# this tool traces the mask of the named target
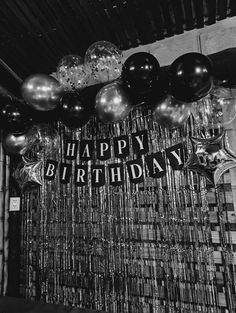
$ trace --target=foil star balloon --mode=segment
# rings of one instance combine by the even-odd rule
[[[38,161],[34,161],[28,160],[22,156],[22,160],[18,165],[13,174],[14,179],[16,180],[19,186],[22,191],[24,190],[26,186],[35,185],[42,185],[42,176],[43,162],[42,160]]]
[[[216,185],[223,174],[228,170],[236,166],[236,157],[233,152],[229,148],[225,131],[223,131],[218,135],[211,138],[198,138],[192,137],[191,140],[193,147],[193,152],[190,156],[185,165],[185,168],[197,172],[202,175],[209,179],[212,183]]]

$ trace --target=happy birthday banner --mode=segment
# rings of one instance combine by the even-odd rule
[[[129,156],[131,148],[128,135],[126,135],[112,138],[113,144],[112,147],[110,138],[94,140],[80,140],[80,150],[78,140],[68,140],[65,146],[64,156],[66,160],[76,160],[78,153],[81,161],[88,161],[94,159],[94,156],[101,161],[109,160],[112,156],[112,150],[115,157],[122,160]],[[153,178],[162,178],[166,173],[166,165],[168,160],[171,167],[175,170],[182,170],[185,161],[186,149],[182,142],[161,151],[147,155],[144,157],[148,170],[149,176]],[[140,156],[149,153],[148,134],[145,130],[131,134],[131,140],[133,153],[137,155],[136,159],[125,162],[127,169],[130,182],[136,184],[142,182],[144,178],[144,164],[143,160]],[[91,181],[93,187],[100,187],[106,184],[106,167],[102,164],[97,165],[79,164],[75,164],[74,173],[74,182],[76,186],[81,187],[88,184],[89,174]],[[122,162],[116,163],[108,164],[109,181],[110,185],[117,186],[124,184],[124,164]],[[72,163],[61,162],[59,165],[59,171],[60,181],[63,185],[69,183],[72,173]],[[56,174],[58,169],[58,161],[48,159],[45,166],[44,177],[47,180],[54,180]]]

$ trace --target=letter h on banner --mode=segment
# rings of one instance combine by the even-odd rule
[[[78,141],[76,140],[71,140],[67,141],[67,142],[65,146],[65,154],[64,152],[65,159],[70,160],[72,160],[76,159],[78,147]]]

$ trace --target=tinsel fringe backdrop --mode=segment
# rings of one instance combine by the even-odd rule
[[[22,206],[21,295],[30,299],[95,309],[113,313],[201,313],[235,312],[235,287],[233,253],[236,247],[233,241],[231,230],[236,227],[229,217],[234,208],[230,200],[231,189],[229,173],[225,174],[216,188],[208,183],[204,177],[186,170],[174,171],[168,165],[166,175],[157,179],[145,177],[144,182],[139,184],[131,184],[127,178],[124,185],[115,187],[108,184],[100,188],[93,188],[90,181],[85,187],[76,187],[72,178],[68,185],[61,184],[58,175],[54,181],[44,181],[42,188],[24,192]],[[137,131],[148,129],[150,152],[163,150],[184,140],[190,148],[189,135],[200,137],[201,129],[192,119],[183,128],[172,130],[164,129],[153,119],[151,110],[141,107],[132,111],[128,118],[119,123],[108,125],[97,122],[95,118],[80,130],[72,131],[59,123],[58,128],[60,139],[59,150],[52,152],[51,158],[60,162],[64,161],[64,146],[67,139],[98,139],[130,134]],[[108,164],[118,162],[112,158],[107,161],[91,160],[89,164]],[[203,131],[209,135],[216,135],[220,129],[220,125],[214,132],[206,127]],[[77,162],[83,164],[78,155]],[[135,157],[131,154],[126,161]],[[76,161],[68,161],[74,166]]]

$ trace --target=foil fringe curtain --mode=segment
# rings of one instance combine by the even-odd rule
[[[5,295],[7,288],[7,272],[8,250],[8,216],[9,194],[9,157],[5,153],[2,146],[2,133],[0,130],[0,295]]]
[[[113,187],[108,184],[100,188],[93,188],[90,183],[86,186],[78,188],[74,184],[72,176],[70,184],[64,185],[60,184],[58,174],[53,182],[45,181],[42,188],[29,191],[23,195],[22,216],[21,294],[29,299],[94,309],[115,313],[178,313],[200,312],[208,313],[235,312],[235,289],[233,252],[236,247],[236,242],[231,239],[235,225],[228,217],[228,211],[233,210],[232,203],[227,203],[231,188],[226,174],[216,189],[206,183],[205,178],[191,172],[183,171],[173,171],[169,165],[165,176],[158,179],[146,177],[143,183],[135,185],[126,180],[123,186]],[[139,108],[130,114],[130,118],[116,125],[103,125],[94,120],[81,130],[71,131],[59,123],[60,145],[59,150],[52,153],[51,158],[64,161],[64,145],[67,139],[94,139],[118,136],[145,129],[148,129],[150,150],[154,152],[163,150],[185,139],[190,149],[189,135],[200,136],[200,131],[192,120],[184,128],[177,130],[165,130],[157,124],[148,108]],[[91,164],[107,164],[119,161],[113,158],[107,161],[91,160]],[[127,159],[132,160],[135,156],[131,153]],[[77,162],[82,163],[78,156]],[[71,161],[74,167],[75,161]]]

